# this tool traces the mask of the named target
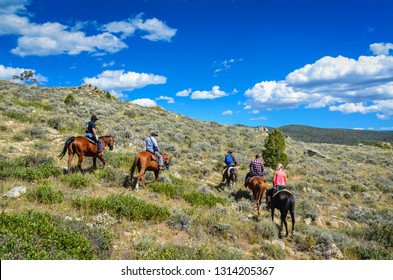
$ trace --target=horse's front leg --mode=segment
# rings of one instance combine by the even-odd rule
[[[159,170],[155,170],[154,172],[155,176],[155,182],[158,182],[159,172]]]
[[[96,170],[97,169],[96,162],[97,157],[93,157],[93,170]]]
[[[98,157],[103,164],[103,168],[105,168],[106,163],[105,159],[103,155],[103,153],[100,153],[98,156]]]

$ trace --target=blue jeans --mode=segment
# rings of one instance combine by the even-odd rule
[[[153,153],[157,156],[158,160],[160,166],[163,166],[164,165],[163,160],[163,158],[161,154],[157,151],[156,151]]]

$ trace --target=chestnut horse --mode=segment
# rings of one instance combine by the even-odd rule
[[[257,206],[257,211],[259,217],[260,214],[260,208],[262,201],[263,196],[266,190],[266,182],[264,178],[259,176],[253,176],[248,182],[247,187],[252,191],[254,200]]]
[[[153,171],[155,175],[155,182],[157,182],[159,173],[160,172],[158,162],[154,155],[149,152],[145,151],[143,151],[138,154],[134,159],[133,165],[132,166],[130,170],[130,178],[132,183],[132,181],[134,172],[136,167],[138,168],[138,176],[136,180],[135,189],[138,190],[139,188],[139,181],[142,180],[142,187],[145,188],[144,175],[146,171]],[[166,154],[162,154],[165,168],[168,169],[170,165],[171,161],[171,157]]]
[[[98,149],[96,144],[91,142],[89,139],[83,136],[71,137],[66,140],[63,150],[59,157],[61,159],[64,157],[68,148],[68,174],[71,170],[71,163],[74,155],[77,154],[78,158],[78,166],[81,173],[83,174],[85,173],[82,168],[83,158],[84,156],[89,157],[93,157],[93,169],[96,169],[96,162],[97,156],[103,164],[103,167],[105,167],[105,160],[103,154],[107,145],[111,151],[114,147],[115,138],[112,134],[108,136],[104,136],[98,137],[102,144],[102,148],[103,152],[98,156],[97,152]]]
[[[275,194],[273,196],[271,202],[271,213],[273,224],[274,222],[274,209],[276,208],[280,210],[280,219],[281,221],[279,231],[279,236],[281,239],[281,234],[283,223],[285,226],[286,232],[286,236],[288,236],[288,228],[286,219],[288,211],[290,212],[292,223],[292,231],[291,233],[293,234],[295,223],[295,212],[294,214],[295,206],[295,199],[291,192],[288,191],[284,189],[279,191]]]

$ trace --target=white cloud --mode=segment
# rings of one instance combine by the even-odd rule
[[[142,13],[130,22],[138,29],[149,34],[142,36],[142,38],[147,39],[151,41],[159,41],[161,40],[170,42],[172,37],[176,34],[177,30],[169,27],[163,22],[155,18],[149,19],[143,21],[142,17]]]
[[[231,110],[227,110],[223,112],[222,111],[222,115],[233,115],[233,111]]]
[[[166,96],[161,96],[155,99],[158,100],[166,100],[168,104],[169,103],[175,103],[174,98]]]
[[[153,107],[157,106],[156,102],[153,100],[146,98],[140,98],[142,99],[137,99],[129,102],[135,104],[145,107]]]
[[[22,72],[27,71],[33,71],[34,75],[34,77],[39,83],[43,83],[48,81],[47,77],[40,75],[42,74],[37,74],[35,70],[32,69],[20,68],[7,67],[3,65],[0,65],[0,80],[7,80],[12,81],[16,81],[18,80],[14,80],[13,77],[14,75],[18,75],[19,76]]]
[[[110,67],[115,65],[115,61],[113,60],[108,63],[104,63],[103,62],[102,67]]]
[[[166,77],[158,75],[144,73],[128,72],[124,72],[124,70],[106,70],[100,74],[96,77],[91,78],[87,78],[87,77],[83,79],[85,83],[91,84],[105,90],[124,91],[131,91],[138,88],[142,88],[149,85],[156,84],[166,84]]]
[[[180,91],[176,93],[176,96],[182,97],[186,97],[189,96],[192,91],[192,89],[186,89],[181,91]]]
[[[357,59],[347,58],[342,56],[334,57],[325,56],[312,64],[309,64],[288,74],[284,81],[264,81],[256,84],[245,92],[245,96],[249,97],[245,104],[247,109],[270,109],[295,108],[299,106],[303,106],[310,109],[315,108],[329,107],[330,110],[339,111],[343,113],[376,113],[379,118],[386,119],[393,115],[393,109],[390,104],[393,100],[393,56],[380,55],[376,56],[361,56]],[[377,49],[377,45],[381,48],[390,48],[389,44],[384,45],[374,44],[373,49]]]
[[[391,43],[375,43],[370,45],[370,50],[376,55],[389,55],[389,52],[393,50],[393,44]]]
[[[85,27],[87,23],[77,22],[74,27],[68,26],[55,22],[49,22],[38,24],[30,21],[28,17],[16,15],[17,11],[24,11],[28,1],[14,0],[0,1],[0,35],[17,35],[17,46],[10,52],[21,57],[30,55],[43,56],[64,54],[75,55],[86,52],[96,55],[102,55],[108,53],[115,53],[129,47],[122,41],[127,37],[134,34],[137,29],[146,34],[141,37],[153,41],[157,41],[161,40],[169,42],[173,36],[175,36],[177,30],[169,27],[163,22],[155,18],[143,20],[142,14],[133,19],[122,21],[109,23],[103,26],[103,32],[92,36],[88,36],[80,30]],[[113,34],[122,33],[120,38]]]
[[[214,99],[226,96],[229,95],[225,92],[220,90],[219,86],[213,86],[211,91],[196,91],[192,92],[191,97],[191,99]]]
[[[26,10],[25,6],[29,4],[30,0],[1,0],[0,3],[0,14],[12,14],[20,12],[24,12]]]
[[[260,116],[262,117],[252,118],[251,118],[248,120],[254,121],[263,120],[267,120],[268,118],[264,116]]]
[[[236,59],[230,58],[232,59],[227,59],[220,61],[214,61],[213,65],[214,69],[214,76],[216,76],[221,72],[226,71],[230,68],[231,68],[233,64],[239,62],[243,61],[243,59]]]

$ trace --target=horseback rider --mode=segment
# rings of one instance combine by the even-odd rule
[[[245,187],[247,187],[250,177],[251,178],[255,176],[258,176],[263,177],[264,175],[264,167],[263,163],[260,158],[260,155],[257,154],[254,160],[250,162],[249,167],[250,170],[246,175],[244,186]]]
[[[85,131],[85,135],[84,136],[90,139],[96,143],[97,145],[98,151],[98,155],[102,154],[102,144],[97,135],[97,132],[98,128],[95,123],[98,119],[95,114],[91,116],[91,121],[89,121],[86,125]]]
[[[164,170],[164,164],[162,155],[159,149],[157,141],[155,137],[159,136],[157,132],[152,132],[150,136],[146,140],[146,151],[147,151],[153,154],[158,158],[159,166],[159,170]]]
[[[230,149],[226,155],[224,161],[226,165],[223,170],[223,175],[222,182],[226,181],[225,180],[225,173],[228,168],[237,166],[237,161],[233,152],[234,151]],[[231,171],[233,174],[234,170],[234,169],[232,169]]]
[[[287,175],[285,171],[284,170],[284,166],[280,163],[279,163],[275,172],[273,180],[273,188],[268,190],[266,193],[267,208],[270,209],[271,207],[271,198],[275,193],[277,191],[282,189],[286,187],[287,181]]]

